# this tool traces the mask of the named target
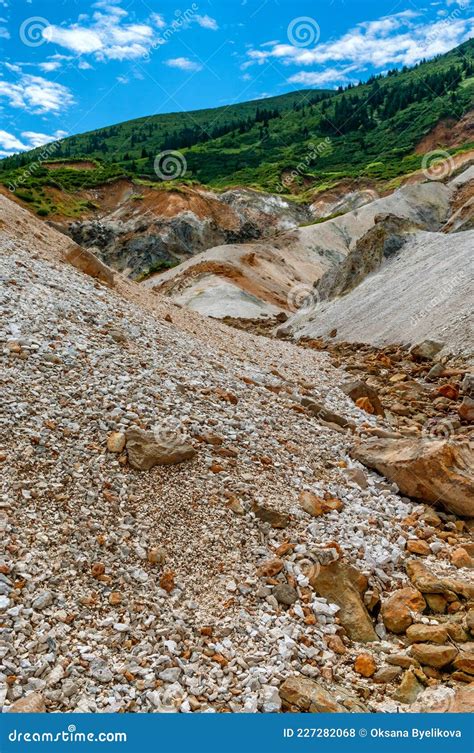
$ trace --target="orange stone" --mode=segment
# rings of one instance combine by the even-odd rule
[[[171,593],[175,587],[174,573],[170,571],[165,573],[164,573],[160,579],[159,583],[160,587],[168,593]]]
[[[105,565],[100,562],[96,562],[98,563],[94,563],[91,567],[91,573],[94,578],[98,578],[101,576],[105,573]]]
[[[327,641],[327,645],[330,650],[337,654],[341,655],[346,654],[347,650],[341,638],[337,635],[332,635]]]
[[[375,414],[376,412],[374,407],[368,397],[360,397],[355,402],[356,406],[370,414]]]
[[[474,568],[474,560],[463,547],[459,547],[453,551],[451,555],[451,561],[454,566],[458,568]]]
[[[437,394],[452,400],[456,400],[459,395],[459,389],[454,385],[450,384],[446,384],[439,387],[436,391]]]
[[[425,556],[431,554],[430,546],[424,541],[420,540],[409,540],[407,543],[407,551],[418,555]]]
[[[406,587],[392,592],[384,601],[381,610],[381,614],[385,627],[390,631],[397,634],[404,633],[413,621],[412,612],[423,612],[426,607],[426,603],[421,593],[412,587]]]
[[[357,673],[364,677],[369,677],[373,676],[376,671],[377,667],[375,662],[372,656],[368,654],[360,654],[356,659],[354,663],[354,668]]]
[[[262,577],[273,577],[279,573],[283,568],[284,564],[281,559],[275,558],[277,559],[269,560],[267,561],[260,566],[257,571],[258,575]]]

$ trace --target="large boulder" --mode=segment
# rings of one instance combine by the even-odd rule
[[[176,464],[191,459],[196,453],[194,448],[180,437],[179,433],[166,432],[161,435],[153,432],[140,429],[130,429],[126,434],[126,446],[129,462],[132,467],[139,470],[148,470],[157,465],[167,465]]]
[[[433,595],[434,594],[456,594],[470,600],[474,599],[474,584],[463,579],[438,576],[429,571],[422,563],[414,559],[406,562],[406,572],[414,587],[423,594]]]
[[[11,713],[46,713],[46,708],[43,697],[40,693],[34,692],[21,698],[13,703],[8,710]]]
[[[367,712],[366,708],[359,699],[353,696],[343,687],[335,685],[329,690],[317,682],[301,675],[295,675],[286,679],[280,687],[279,692],[284,705],[298,711],[314,713],[338,713],[350,711],[357,712]]]
[[[362,599],[362,589],[363,577],[353,566],[337,561],[326,565],[320,565],[315,574],[310,577],[310,584],[320,596],[339,606],[338,618],[352,640],[362,642],[369,642],[378,640],[372,621]]]
[[[426,643],[417,643],[412,645],[411,650],[411,655],[420,662],[420,664],[429,666],[438,669],[445,667],[453,661],[459,653],[454,645],[437,645]]]
[[[446,509],[458,515],[469,517],[474,517],[474,452],[468,443],[454,444],[448,440],[404,439],[390,439],[372,438],[359,441],[351,451],[352,456],[365,465],[378,471],[396,484],[402,494],[429,502],[442,504]]]
[[[382,619],[386,628],[390,631],[396,634],[404,633],[412,624],[414,614],[423,612],[426,608],[426,603],[422,595],[416,588],[406,587],[392,592],[384,601],[381,610]]]
[[[104,263],[90,250],[71,243],[71,245],[65,254],[66,261],[79,270],[88,275],[101,281],[110,287],[114,287],[114,274],[111,268]]]
[[[411,347],[409,352],[415,360],[432,360],[444,347],[446,343],[427,339]]]

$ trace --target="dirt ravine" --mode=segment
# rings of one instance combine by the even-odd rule
[[[29,705],[46,712],[280,712],[300,710],[361,711],[458,710],[472,706],[473,594],[471,579],[473,561],[472,520],[455,516],[443,507],[408,498],[388,479],[353,458],[354,446],[382,434],[430,443],[434,435],[414,428],[419,418],[394,413],[395,392],[383,393],[384,383],[404,385],[410,394],[399,397],[430,419],[430,406],[457,406],[470,384],[465,367],[430,384],[425,367],[401,349],[385,353],[324,352],[314,341],[303,348],[292,342],[243,331],[201,316],[116,273],[103,281],[86,264],[71,266],[71,241],[0,195],[0,356],[4,378],[0,419],[1,514],[4,531],[0,561],[0,607],[7,639],[0,666],[0,707],[4,713]],[[165,462],[185,447],[182,463],[150,465],[140,471],[131,456],[131,436],[147,460],[159,455]],[[451,441],[468,443],[470,426],[460,417]],[[369,396],[358,397],[347,382],[361,376]],[[376,414],[371,376],[387,415]]]

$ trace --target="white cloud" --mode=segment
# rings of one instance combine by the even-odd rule
[[[187,58],[183,57],[177,57],[179,58],[169,59],[165,61],[166,65],[186,71],[201,71],[203,66]]]
[[[348,74],[361,69],[356,65],[343,67],[327,67],[319,71],[314,72],[310,71],[302,71],[292,76],[287,80],[291,83],[295,83],[302,84],[306,86],[322,86],[326,84],[335,83],[340,84],[357,83],[359,78],[351,78]]]
[[[207,15],[196,15],[195,18],[196,22],[203,28],[209,29],[214,31],[219,29],[217,21],[213,18]]]
[[[74,102],[73,96],[68,88],[59,83],[49,81],[43,77],[27,74],[22,74],[17,83],[8,82],[0,78],[0,97],[6,98],[12,107],[26,110],[34,114],[41,114],[50,112],[57,113],[65,109]]]
[[[63,130],[58,130],[52,135],[47,135],[47,134],[30,131],[22,132],[21,135],[24,139],[28,141],[28,148],[32,148],[46,144],[56,140],[61,139],[68,135],[68,132]]]
[[[45,72],[50,72],[56,70],[61,67],[61,63],[58,61],[45,61],[47,62],[40,63],[38,67]]]
[[[8,156],[37,147],[62,138],[69,134],[63,130],[58,130],[52,135],[30,131],[21,132],[22,141],[14,135],[4,130],[0,130],[0,156],[4,157]]]
[[[17,73],[21,73],[21,68],[20,66],[16,64],[12,64],[8,62],[5,62],[4,64],[6,68],[12,72]]]
[[[152,13],[151,17],[150,18],[151,22],[158,28],[163,28],[167,25],[162,15],[158,13]]]
[[[28,147],[13,135],[4,130],[0,130],[0,145],[3,149],[8,150],[12,153],[16,151],[25,151]]]
[[[8,24],[8,22],[6,18],[0,17],[0,38],[6,39],[10,39],[10,34],[7,27],[3,26],[3,24]],[[1,2],[0,5],[2,5]],[[2,6],[5,7],[7,6]]]
[[[57,44],[79,54],[96,52],[103,48],[103,44],[102,39],[95,31],[80,27],[76,25],[68,29],[55,26],[49,26],[44,29],[43,35],[46,40]]]
[[[460,12],[452,13],[447,19],[427,22],[420,19],[420,14],[411,10],[367,22],[361,23],[339,38],[310,47],[297,47],[288,43],[275,45],[269,49],[253,49],[248,52],[248,59],[241,68],[245,69],[252,64],[262,65],[270,59],[278,60],[285,65],[296,65],[300,67],[338,63],[355,65],[360,69],[369,64],[378,69],[391,65],[411,65],[423,59],[444,53],[471,37],[474,18],[469,18]],[[314,77],[323,75],[324,70],[313,71]]]
[[[150,25],[143,23],[123,23],[128,14],[126,11],[108,2],[97,2],[94,7],[101,9],[94,12],[91,19],[86,16],[82,16],[80,21],[67,27],[63,26],[49,25],[43,31],[43,36],[48,42],[57,44],[77,54],[92,54],[99,60],[105,60],[114,59],[118,60],[133,59],[145,56],[153,43],[155,32]],[[158,27],[162,20],[158,14],[153,14],[153,21]],[[88,19],[90,23],[86,25]]]

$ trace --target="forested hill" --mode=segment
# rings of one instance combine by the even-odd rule
[[[151,180],[158,180],[154,167],[156,155],[165,150],[179,150],[184,157],[187,169],[182,178],[213,186],[252,185],[276,191],[288,190],[282,183],[282,175],[299,165],[297,180],[302,186],[310,182],[322,183],[343,177],[365,175],[376,178],[390,178],[418,167],[419,157],[412,153],[417,144],[442,118],[451,117],[458,119],[474,105],[474,40],[470,40],[449,53],[411,68],[389,71],[386,75],[374,76],[365,83],[336,91],[306,90],[266,99],[209,110],[153,116],[127,122],[64,139],[54,153],[54,160],[86,158],[97,161],[97,169],[73,178],[78,183],[103,179],[120,173]],[[0,161],[0,180],[5,183],[21,168],[38,158],[37,150]],[[54,170],[54,181],[61,187],[71,171]],[[33,175],[36,181],[53,180],[51,173],[41,168]]]

